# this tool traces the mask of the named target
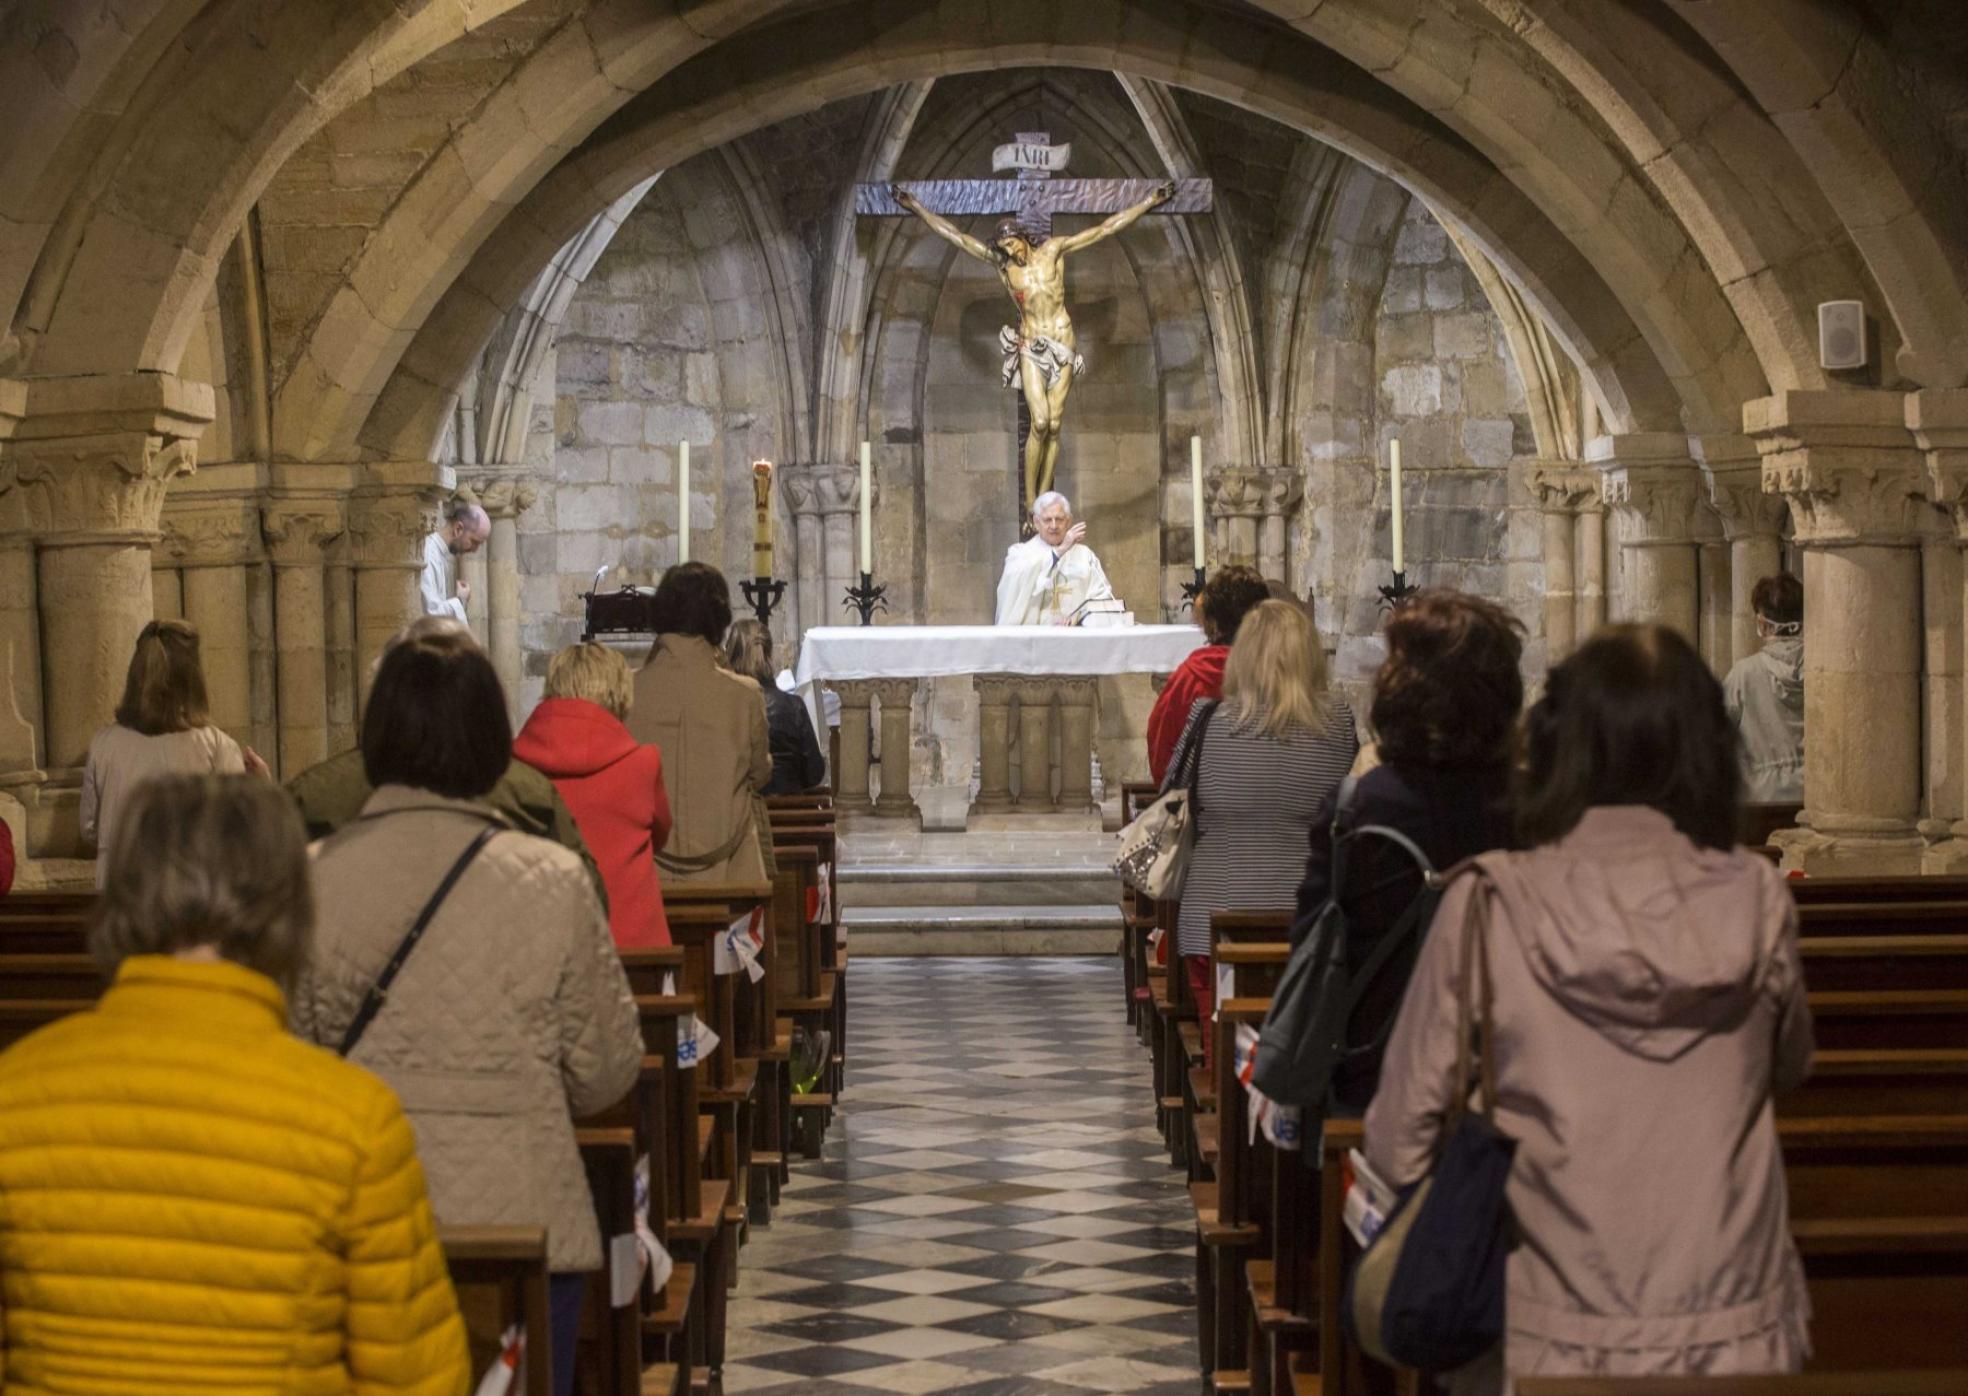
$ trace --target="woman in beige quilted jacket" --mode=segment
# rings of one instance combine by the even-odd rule
[[[448,1224],[547,1226],[556,1390],[563,1396],[572,1389],[574,1345],[587,1273],[602,1266],[602,1245],[572,1123],[619,1101],[636,1080],[643,1051],[636,1008],[601,908],[578,856],[556,843],[512,830],[480,800],[510,762],[511,735],[503,692],[488,659],[463,635],[433,635],[400,643],[383,659],[364,715],[361,752],[373,792],[358,819],[313,847],[319,919],[314,956],[293,994],[296,1031],[330,1048],[342,1047],[367,998],[419,915],[470,846],[492,831],[459,873],[348,1055],[394,1087],[414,1128],[438,1221]]]

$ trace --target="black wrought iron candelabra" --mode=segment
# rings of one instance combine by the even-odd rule
[[[786,582],[764,575],[741,581],[741,590],[759,622],[769,628],[771,614],[783,598],[786,588]]]
[[[878,609],[886,612],[888,607],[885,597],[887,587],[874,585],[870,573],[863,570],[860,574],[860,584],[846,589],[844,604],[859,611],[861,625],[868,626],[872,624],[872,615]]]
[[[1391,585],[1378,588],[1383,607],[1390,610],[1397,608],[1408,598],[1416,593],[1418,589],[1408,583],[1405,571],[1396,570],[1393,574],[1393,580]]]
[[[1184,599],[1181,608],[1192,610],[1206,580],[1206,569],[1199,566],[1194,569],[1193,581],[1181,585],[1181,593]]]

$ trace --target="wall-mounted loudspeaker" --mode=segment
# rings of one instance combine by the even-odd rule
[[[1821,302],[1818,307],[1820,365],[1826,370],[1851,370],[1865,368],[1867,361],[1866,330],[1863,302],[1854,300]]]

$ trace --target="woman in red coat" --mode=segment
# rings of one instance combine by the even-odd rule
[[[1221,698],[1224,669],[1231,643],[1245,614],[1270,596],[1265,580],[1252,568],[1235,564],[1219,568],[1209,577],[1195,603],[1195,614],[1208,642],[1185,660],[1165,685],[1148,719],[1147,738],[1151,777],[1158,787],[1164,781],[1169,762],[1195,701]]]
[[[625,659],[605,646],[589,642],[562,649],[550,662],[544,697],[513,742],[513,756],[548,776],[572,815],[600,871],[608,896],[611,933],[619,948],[645,948],[671,944],[654,855],[667,842],[673,824],[657,746],[637,743],[622,722],[632,699],[632,679]]]

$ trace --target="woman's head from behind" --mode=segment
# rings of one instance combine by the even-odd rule
[[[106,879],[91,916],[89,942],[97,961],[110,973],[129,955],[177,953],[202,947],[287,985],[305,961],[315,919],[302,824],[290,798],[271,782],[250,776],[166,775],[143,781],[135,790],[108,857]]]
[[[1470,768],[1501,765],[1508,759],[1510,743],[1523,703],[1521,623],[1497,604],[1450,590],[1430,589],[1418,593],[1395,610],[1384,628],[1388,653],[1376,676],[1371,719],[1381,760],[1444,768]]]
[[[604,645],[590,641],[566,647],[556,653],[550,661],[545,682],[544,697],[586,700],[605,709],[618,719],[626,717],[632,702],[633,680],[626,661],[620,654]]]
[[[1658,625],[1620,625],[1601,630],[1549,674],[1546,691],[1528,714],[1516,806],[1519,835],[1528,846],[1561,839],[1594,806],[1647,805],[1668,816],[1678,830],[1698,845],[1726,850],[1736,842],[1739,787],[1736,732],[1727,715],[1721,686],[1694,648],[1679,633]]]
[[[1197,618],[1210,644],[1229,645],[1234,640],[1245,616],[1270,596],[1267,583],[1256,570],[1247,566],[1232,564],[1217,569],[1209,576],[1196,602]]]
[[[200,656],[199,636],[195,627],[181,620],[156,620],[145,625],[139,634],[127,672],[125,690],[115,714],[116,723],[148,736],[183,731],[206,725],[209,705]]]
[[[403,639],[386,652],[377,670],[360,729],[365,772],[372,787],[400,783],[451,798],[474,799],[490,791],[510,764],[512,735],[503,689],[489,660],[466,633],[438,633]]]
[[[718,569],[701,562],[687,562],[672,566],[663,574],[651,602],[650,622],[656,633],[695,635],[715,647],[722,643],[733,619],[729,584]]]
[[[1330,714],[1324,649],[1310,615],[1300,606],[1281,600],[1265,600],[1251,609],[1242,620],[1225,667],[1223,697],[1234,721],[1279,738],[1291,727],[1320,730]]]
[[[772,643],[769,630],[756,619],[746,618],[732,622],[724,644],[727,665],[731,672],[754,679],[765,689],[769,690],[777,684],[772,664]]]

